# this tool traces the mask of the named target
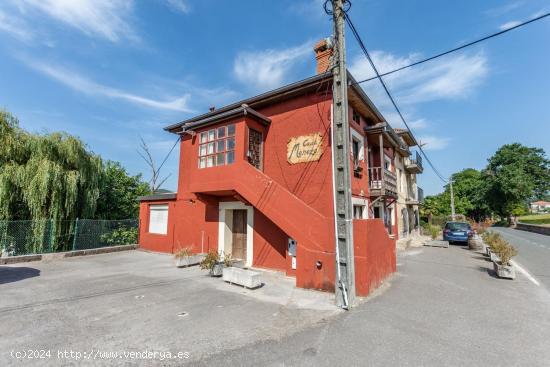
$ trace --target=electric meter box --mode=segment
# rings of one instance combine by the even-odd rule
[[[295,257],[296,255],[296,241],[290,238],[288,240],[288,254],[291,256]]]

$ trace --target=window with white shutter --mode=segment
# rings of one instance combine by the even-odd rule
[[[168,204],[159,204],[157,205],[149,205],[149,233],[162,234],[167,234],[168,224]]]

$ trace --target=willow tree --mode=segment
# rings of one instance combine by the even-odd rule
[[[40,134],[32,134],[20,129],[17,118],[5,111],[0,111],[0,220],[8,220],[29,219],[33,220],[33,238],[31,246],[35,251],[37,246],[42,246],[46,220],[50,219],[54,226],[52,235],[58,240],[55,245],[66,248],[73,221],[78,217],[91,218],[94,214],[99,193],[99,181],[102,170],[102,162],[98,156],[88,151],[86,145],[79,139],[64,133]]]

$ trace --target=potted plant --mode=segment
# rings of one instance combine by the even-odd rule
[[[483,241],[476,231],[474,231],[468,238],[468,243],[469,249],[474,250],[482,250],[483,248]]]
[[[515,270],[510,261],[513,257],[517,255],[517,250],[512,246],[505,241],[503,241],[498,248],[498,255],[501,261],[493,261],[494,269],[498,276],[498,277],[502,278],[515,279]]]
[[[233,265],[233,260],[231,254],[225,254],[224,257],[223,262],[225,267],[232,267]]]
[[[485,251],[487,256],[490,256],[491,252],[491,247],[496,240],[501,237],[496,233],[486,231],[488,232],[483,233],[482,238],[485,245]]]
[[[206,254],[199,254],[193,253],[193,246],[188,246],[190,247],[186,247],[180,248],[174,252],[174,256],[175,262],[177,267],[187,267],[200,264],[204,258]]]
[[[501,250],[506,244],[506,241],[502,239],[498,234],[494,239],[490,245],[490,257],[491,261],[495,262],[500,260],[499,257]]]
[[[224,263],[221,259],[220,254],[214,250],[210,250],[203,260],[202,260],[200,264],[200,268],[203,269],[209,270],[209,275],[217,277],[222,276],[223,272]]]

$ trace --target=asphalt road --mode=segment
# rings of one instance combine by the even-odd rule
[[[518,254],[514,261],[526,270],[543,286],[550,291],[550,236],[543,235],[509,228],[496,227],[491,229],[499,233],[508,241],[517,248]]]
[[[385,366],[548,366],[550,355],[548,344],[550,337],[550,292],[541,286],[536,286],[520,273],[515,280],[498,279],[494,274],[491,262],[485,257],[462,246],[451,246],[447,248],[431,248],[411,249],[398,256],[398,272],[379,295],[364,302],[350,311],[300,332],[274,340],[251,341],[247,346],[208,356],[201,361],[191,363],[203,366]]]

